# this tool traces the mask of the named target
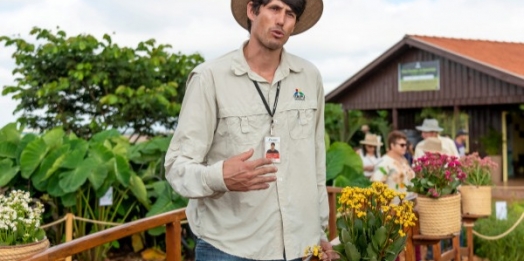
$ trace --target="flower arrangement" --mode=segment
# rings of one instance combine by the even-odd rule
[[[463,184],[469,185],[478,186],[487,186],[492,185],[491,174],[494,168],[498,166],[496,162],[493,161],[488,157],[481,158],[476,151],[470,155],[461,158],[460,161],[464,172],[468,174]]]
[[[415,160],[413,169],[416,175],[412,180],[412,185],[408,186],[408,190],[413,192],[433,198],[439,198],[443,196],[457,193],[457,189],[467,177],[466,173],[462,170],[462,166],[457,157],[445,155],[445,154],[426,152],[425,155]]]
[[[404,248],[406,243],[406,235],[405,231],[410,227],[414,226],[416,218],[413,209],[413,202],[405,200],[405,193],[399,193],[380,182],[374,182],[371,187],[366,188],[348,187],[344,188],[339,199],[340,206],[338,212],[340,216],[337,221],[341,244],[334,247],[334,249],[340,256],[340,260],[349,260],[353,261],[366,260],[393,261]],[[399,199],[399,204],[393,204],[393,199]]]
[[[324,254],[321,246],[317,245],[313,245],[315,246],[310,246],[305,249],[304,256],[302,259],[304,261],[311,261],[322,260]]]
[[[40,229],[41,216],[44,210],[43,204],[37,201],[33,201],[30,197],[29,193],[19,190],[13,190],[8,196],[0,195],[0,246],[7,246],[18,245],[36,242],[45,239],[45,233],[41,227]]]

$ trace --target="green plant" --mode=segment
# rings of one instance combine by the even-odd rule
[[[114,129],[139,135],[154,135],[156,126],[171,130],[175,127],[180,109],[186,81],[190,71],[204,60],[199,54],[187,55],[169,52],[171,46],[166,44],[158,44],[152,39],[138,43],[136,48],[122,47],[112,42],[111,36],[105,33],[100,41],[92,35],[84,34],[68,37],[64,31],[59,29],[55,31],[34,27],[29,34],[36,39],[32,41],[4,36],[0,36],[0,42],[7,47],[11,46],[16,48],[12,56],[17,64],[12,73],[16,75],[15,86],[4,86],[3,95],[12,95],[13,99],[20,102],[14,112],[21,112],[18,120],[33,129],[46,130],[60,126],[67,132],[74,132],[78,137],[87,138],[101,130]]]
[[[498,155],[500,152],[502,141],[502,134],[491,127],[487,134],[481,137],[480,138],[481,143],[487,155]]]
[[[367,187],[371,184],[368,178],[363,175],[363,167],[361,158],[347,143],[341,142],[335,142],[326,146],[326,178],[327,182],[332,182],[333,186],[341,187],[350,186]]]
[[[340,216],[337,220],[337,227],[339,231],[340,239],[341,244],[334,247],[341,257],[342,261],[376,260],[379,261],[393,261],[404,247],[406,243],[406,236],[405,231],[415,225],[416,218],[413,209],[413,203],[404,199],[406,193],[398,193],[384,184],[379,182],[374,182],[371,187],[365,188],[347,187],[343,189],[339,201],[340,206],[338,210]],[[398,197],[401,201],[397,204],[393,204],[393,200]]]
[[[426,152],[425,155],[415,160],[413,169],[417,176],[410,181],[414,184],[408,186],[408,191],[410,191],[430,197],[437,198],[447,195],[457,193],[458,186],[466,179],[466,175],[462,169],[459,160],[455,157],[443,154]]]
[[[42,214],[45,211],[43,205],[38,201],[33,201],[30,197],[30,193],[19,190],[12,190],[7,196],[3,195],[0,195],[0,246],[10,246],[37,242],[45,238],[45,233],[40,226]]]
[[[504,261],[509,261],[524,260],[524,253],[521,246],[524,235],[524,223],[521,223],[509,234],[497,240],[486,240],[479,237],[474,237],[474,243],[475,255],[491,260]],[[475,224],[474,230],[483,235],[492,236],[496,236],[505,232],[510,228],[511,228],[524,212],[524,202],[520,201],[509,204],[507,219],[505,220],[498,220],[494,211],[491,216],[485,219],[479,219]]]
[[[485,186],[492,185],[491,173],[496,166],[497,168],[497,163],[493,162],[489,157],[480,158],[476,152],[469,155],[461,158],[460,160],[463,170],[467,176],[463,184],[469,185],[480,186]]]

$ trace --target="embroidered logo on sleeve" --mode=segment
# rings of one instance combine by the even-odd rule
[[[297,88],[296,90],[295,88],[295,94],[294,92],[293,96],[295,100],[299,100],[301,101],[305,100],[305,96],[303,92],[299,91],[301,90]]]

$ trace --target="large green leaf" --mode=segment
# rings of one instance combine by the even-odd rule
[[[76,205],[76,193],[72,192],[74,193],[69,193],[61,197],[60,198],[62,203],[64,207],[72,207]]]
[[[356,171],[352,168],[348,166],[344,166],[342,171],[341,174],[336,177],[333,183],[334,187],[344,187],[348,186],[353,187],[363,187],[361,188],[369,187],[371,184],[370,180],[361,173],[360,173]]]
[[[115,158],[113,166],[113,170],[118,181],[125,187],[129,187],[131,175],[131,171],[132,172],[127,160],[123,157],[120,155],[115,155]]]
[[[52,197],[60,197],[66,195],[66,193],[61,187],[59,184],[60,179],[60,175],[53,175],[49,180],[47,191]]]
[[[92,146],[89,150],[89,156],[97,161],[97,164],[102,164],[110,161],[114,156],[111,150],[107,148],[107,147],[100,143],[97,143]]]
[[[79,139],[74,139],[76,140],[72,140],[68,143],[70,146],[70,152],[66,155],[61,164],[61,167],[72,169],[77,168],[83,161],[85,157],[89,145],[86,141]]]
[[[108,174],[108,170],[107,165],[103,164],[101,165],[97,165],[89,175],[88,178],[91,184],[95,190],[98,190],[103,185],[105,180],[106,180]]]
[[[94,168],[96,163],[94,160],[88,158],[83,162],[81,163],[79,167],[73,170],[61,173],[60,178],[59,184],[62,189],[67,193],[74,192],[83,185]]]
[[[30,142],[25,148],[22,152],[20,160],[21,172],[23,177],[27,179],[31,177],[32,173],[34,172],[46,155],[49,149],[49,148],[43,139],[38,138]]]
[[[34,134],[26,134],[21,140],[18,145],[16,153],[16,158],[18,165],[20,165],[20,161],[21,155],[23,151],[27,146],[29,143],[38,138],[38,136]]]
[[[4,141],[0,142],[0,157],[3,157],[15,159],[17,154],[16,155],[17,148],[17,144],[11,141]]]
[[[92,143],[104,142],[104,141],[109,139],[113,137],[117,137],[122,135],[116,130],[114,129],[110,129],[112,130],[108,130],[100,132],[94,135],[93,136],[90,141]]]
[[[15,177],[19,170],[19,166],[13,166],[13,161],[10,159],[2,159],[4,160],[0,160],[0,173],[1,171],[0,178],[0,188],[5,186]]]
[[[163,213],[177,209],[185,207],[185,202],[181,199],[176,200],[172,200],[168,194],[162,194],[156,201],[152,206],[150,210],[146,215],[146,217],[154,216]],[[152,229],[148,230],[149,235],[157,236],[165,233],[165,227],[163,226]]]
[[[134,173],[131,175],[130,184],[130,189],[133,194],[138,200],[141,203],[147,208],[145,209],[149,209],[151,208],[150,204],[148,200],[146,187],[145,187],[144,183],[141,178]]]
[[[41,164],[39,168],[38,167],[38,172],[45,172],[44,176],[44,180],[45,180],[51,177],[51,176],[55,171],[59,169],[62,164],[63,161],[68,154],[69,150],[69,145],[66,144],[49,152],[47,156],[43,159]]]
[[[326,179],[329,180],[335,179],[338,176],[343,172],[344,166],[348,166],[354,169],[359,172],[363,172],[363,165],[359,155],[347,144],[342,142],[334,142],[330,147],[326,155]]]
[[[39,171],[30,177],[31,181],[31,183],[37,190],[42,192],[46,192],[48,187],[49,181],[49,179],[46,179],[45,176],[46,172],[44,171]]]
[[[0,129],[0,142],[6,141],[11,142],[16,144],[20,141],[21,135],[21,131],[17,129],[17,123],[9,123]]]
[[[42,138],[47,145],[51,148],[58,147],[62,145],[64,137],[65,134],[63,129],[61,128],[55,128],[51,130],[44,134]]]

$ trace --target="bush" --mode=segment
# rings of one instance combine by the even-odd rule
[[[524,252],[521,246],[524,235],[524,223],[520,223],[516,228],[516,229],[503,238],[496,240],[485,240],[475,236],[474,239],[475,254],[480,257],[487,258],[494,261],[515,261],[524,260]],[[474,230],[483,235],[492,236],[496,236],[502,234],[515,224],[524,211],[524,202],[517,202],[512,204],[508,208],[508,216],[507,220],[497,220],[494,212],[489,218],[478,220],[475,224]]]

